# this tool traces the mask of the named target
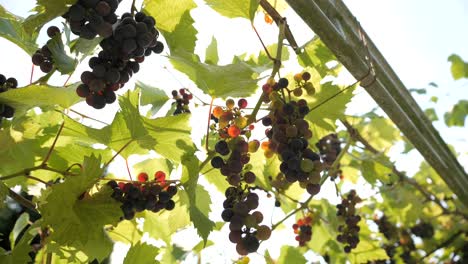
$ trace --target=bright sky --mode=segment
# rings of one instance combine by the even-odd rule
[[[383,0],[379,1],[365,0],[358,1],[344,0],[369,35],[408,88],[427,88],[430,82],[436,82],[440,88],[428,88],[429,95],[415,97],[423,108],[432,107],[438,108],[439,118],[443,118],[443,113],[447,111],[460,99],[468,97],[466,91],[468,82],[465,80],[454,82],[451,77],[447,57],[454,52],[468,61],[468,35],[464,33],[468,25],[468,2],[461,0],[446,1],[426,0]],[[205,6],[202,0],[195,0],[201,7],[191,12],[199,30],[197,51],[203,58],[205,48],[213,35],[217,36],[221,63],[229,63],[233,54],[240,54],[248,51],[255,53],[260,49],[260,45],[248,22],[241,19],[232,20],[222,17]],[[152,56],[150,60],[145,61],[140,72],[134,78],[157,87],[165,89],[168,93],[173,89],[180,88],[179,82],[190,88],[194,86],[186,77],[172,70],[166,71],[163,67],[171,68],[167,60],[159,56]],[[28,55],[4,39],[0,39],[0,52],[3,62],[0,68],[0,73],[17,77],[21,87],[29,83],[31,61]],[[230,263],[230,259],[236,259],[234,247],[227,239],[227,233],[214,233],[210,238],[217,242],[216,246],[203,251],[203,263],[210,260],[220,263]],[[441,132],[443,138],[456,147],[459,152],[465,152],[461,165],[468,166],[466,132],[466,128],[446,128],[442,120],[434,123]],[[259,251],[268,248],[273,258],[278,257],[281,244],[296,245],[292,232],[289,228],[273,234],[272,238],[261,246]],[[290,9],[285,14],[295,37],[300,45],[313,37],[312,33]],[[13,13],[25,16],[33,5],[33,0],[0,0],[0,4]],[[371,109],[370,98],[361,88],[350,107],[350,113],[362,113]],[[255,21],[265,43],[274,43],[277,38],[277,30],[275,26],[266,25],[263,21],[263,16],[259,15]],[[175,241],[182,243],[188,249],[197,243],[193,229],[175,237]],[[398,154],[398,147],[393,153],[393,159],[398,161],[397,165],[404,170],[412,172],[416,170],[414,163],[406,163]],[[110,122],[112,118],[112,113],[117,110],[117,104],[107,107],[99,119]],[[192,123],[194,130],[205,130],[205,114],[201,114],[202,121],[194,119]],[[83,104],[73,108],[83,113],[95,116],[95,110]],[[262,256],[258,254],[251,254],[252,263],[262,263]],[[213,207],[218,207],[223,198],[219,195],[213,198]],[[301,69],[291,64],[283,73],[294,72]],[[428,101],[431,95],[440,97],[436,106]],[[219,209],[214,208],[213,219],[220,220]],[[261,211],[271,211],[271,198]],[[62,85],[66,77],[56,77],[56,85]],[[129,10],[129,1],[125,1],[119,10]],[[283,216],[276,210],[273,214],[273,219],[279,219]],[[79,73],[72,76],[72,82],[79,80]],[[413,152],[407,161],[419,157]],[[85,70],[87,65],[79,66],[78,72]],[[196,94],[208,101],[208,97],[198,93]],[[115,170],[121,169],[121,164],[116,163]],[[206,113],[207,109],[200,108],[199,113]],[[39,69],[35,70],[35,77],[39,76]],[[40,42],[41,46],[45,41],[42,36]],[[289,227],[293,219],[285,224]],[[194,262],[193,257],[186,262]],[[138,157],[129,162],[136,162]],[[326,188],[322,193],[328,193]],[[57,26],[61,22],[54,22]],[[368,106],[365,110],[362,105]]]

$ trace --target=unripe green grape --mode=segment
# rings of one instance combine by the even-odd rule
[[[252,228],[257,226],[257,224],[256,217],[252,215],[247,215],[244,219],[244,223],[247,228]]]
[[[308,94],[308,95],[312,95],[316,93],[316,89],[315,88],[311,82],[306,82],[304,86],[305,89]]]
[[[292,126],[288,126],[286,129],[286,136],[292,138],[290,137],[295,137],[297,136],[298,130],[293,124]]]
[[[227,108],[232,109],[233,109],[235,105],[235,101],[232,99],[228,99],[227,101],[226,99],[226,104]]]
[[[311,172],[314,168],[314,164],[312,160],[308,159],[303,159],[302,161],[301,159],[300,167],[302,171],[307,172]]]
[[[260,240],[265,240],[269,239],[271,235],[271,231],[270,227],[269,227],[265,225],[262,225],[257,228],[257,232],[256,237]]]
[[[302,96],[303,92],[301,88],[297,88],[293,90],[293,92],[294,96],[298,97]]]

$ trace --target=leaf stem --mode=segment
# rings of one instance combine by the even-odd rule
[[[30,86],[32,84],[33,80],[34,70],[35,66],[33,63],[32,65],[30,77]]]
[[[53,142],[47,154],[42,162],[42,165],[45,165],[49,159],[54,148],[61,133],[63,129],[65,122],[62,122],[62,123]]]
[[[121,155],[119,154],[135,140],[133,139],[132,139],[128,141],[122,148],[118,150],[116,154],[104,165],[104,168],[108,167],[113,160],[119,155]]]
[[[125,159],[126,168],[129,176],[130,180],[133,181],[132,174],[131,174],[128,162],[128,159]]]
[[[209,131],[211,118],[212,112],[212,108],[214,100],[214,98],[212,98],[209,109],[207,125],[206,133],[206,137],[205,148],[208,153],[209,150]]]

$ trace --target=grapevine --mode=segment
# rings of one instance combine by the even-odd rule
[[[359,37],[368,56],[362,59],[370,72],[351,85],[345,85],[340,70],[353,47],[336,57],[318,37],[304,31],[300,43],[296,42],[297,24],[285,1],[222,1],[96,0],[48,1],[38,0],[26,15],[13,14],[9,4],[0,5],[0,36],[15,44],[26,56],[7,54],[0,78],[0,253],[0,263],[112,263],[121,258],[124,263],[285,263],[304,264],[309,262],[387,264],[396,263],[430,263],[461,264],[467,262],[468,213],[459,192],[453,192],[432,166],[433,160],[423,161],[410,174],[404,171],[395,155],[399,148],[424,150],[419,142],[410,142],[398,129],[378,108],[358,115],[353,96],[363,93],[359,85],[369,90],[373,84],[390,86],[380,68],[382,61],[367,42],[365,31],[359,27]],[[447,125],[462,126],[465,106],[463,99],[443,116]],[[449,58],[455,78],[466,79],[461,70],[466,63],[458,55]],[[404,118],[421,128],[425,117],[408,113]],[[433,104],[437,99],[430,89],[413,89],[424,100],[426,92]],[[454,161],[443,170],[462,174],[462,167]],[[32,72],[15,69],[24,57]],[[437,118],[439,108],[425,111]],[[462,153],[461,143],[454,146],[454,152]],[[446,160],[446,152],[433,159]],[[37,67],[42,73],[34,79],[34,71]],[[258,40],[244,37],[245,30]],[[427,142],[432,148],[445,147]],[[223,29],[214,31],[215,22]],[[238,49],[225,48],[233,43]],[[336,28],[346,33],[349,28]]]

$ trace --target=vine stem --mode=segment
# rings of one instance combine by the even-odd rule
[[[136,8],[135,4],[136,0],[134,0],[132,1],[131,12],[132,16],[133,16],[136,10]]]
[[[40,213],[36,210],[36,209],[35,205],[30,201],[22,196],[18,194],[9,188],[8,189],[8,196],[9,196],[17,202],[23,206],[29,209],[38,214]]]
[[[426,258],[433,254],[434,252],[438,250],[446,247],[453,243],[462,233],[463,235],[463,231],[459,230],[461,231],[459,231],[451,236],[446,240],[434,248],[434,249],[427,253],[422,257],[418,260],[421,262]]]
[[[276,59],[273,59],[274,63],[273,69],[271,74],[271,78],[275,78],[273,77],[278,73],[281,66],[281,57],[283,45],[283,41],[285,36],[285,24],[286,26],[285,18],[282,18],[280,23],[279,24],[279,33],[277,46],[277,50]],[[255,122],[256,120],[256,115],[257,115],[263,101],[262,98],[263,97],[265,93],[263,91],[253,110],[251,114],[248,119],[247,126]],[[252,25],[264,48],[267,54],[269,54],[267,49],[266,48],[263,44],[263,42],[257,32],[255,28],[252,23]]]

